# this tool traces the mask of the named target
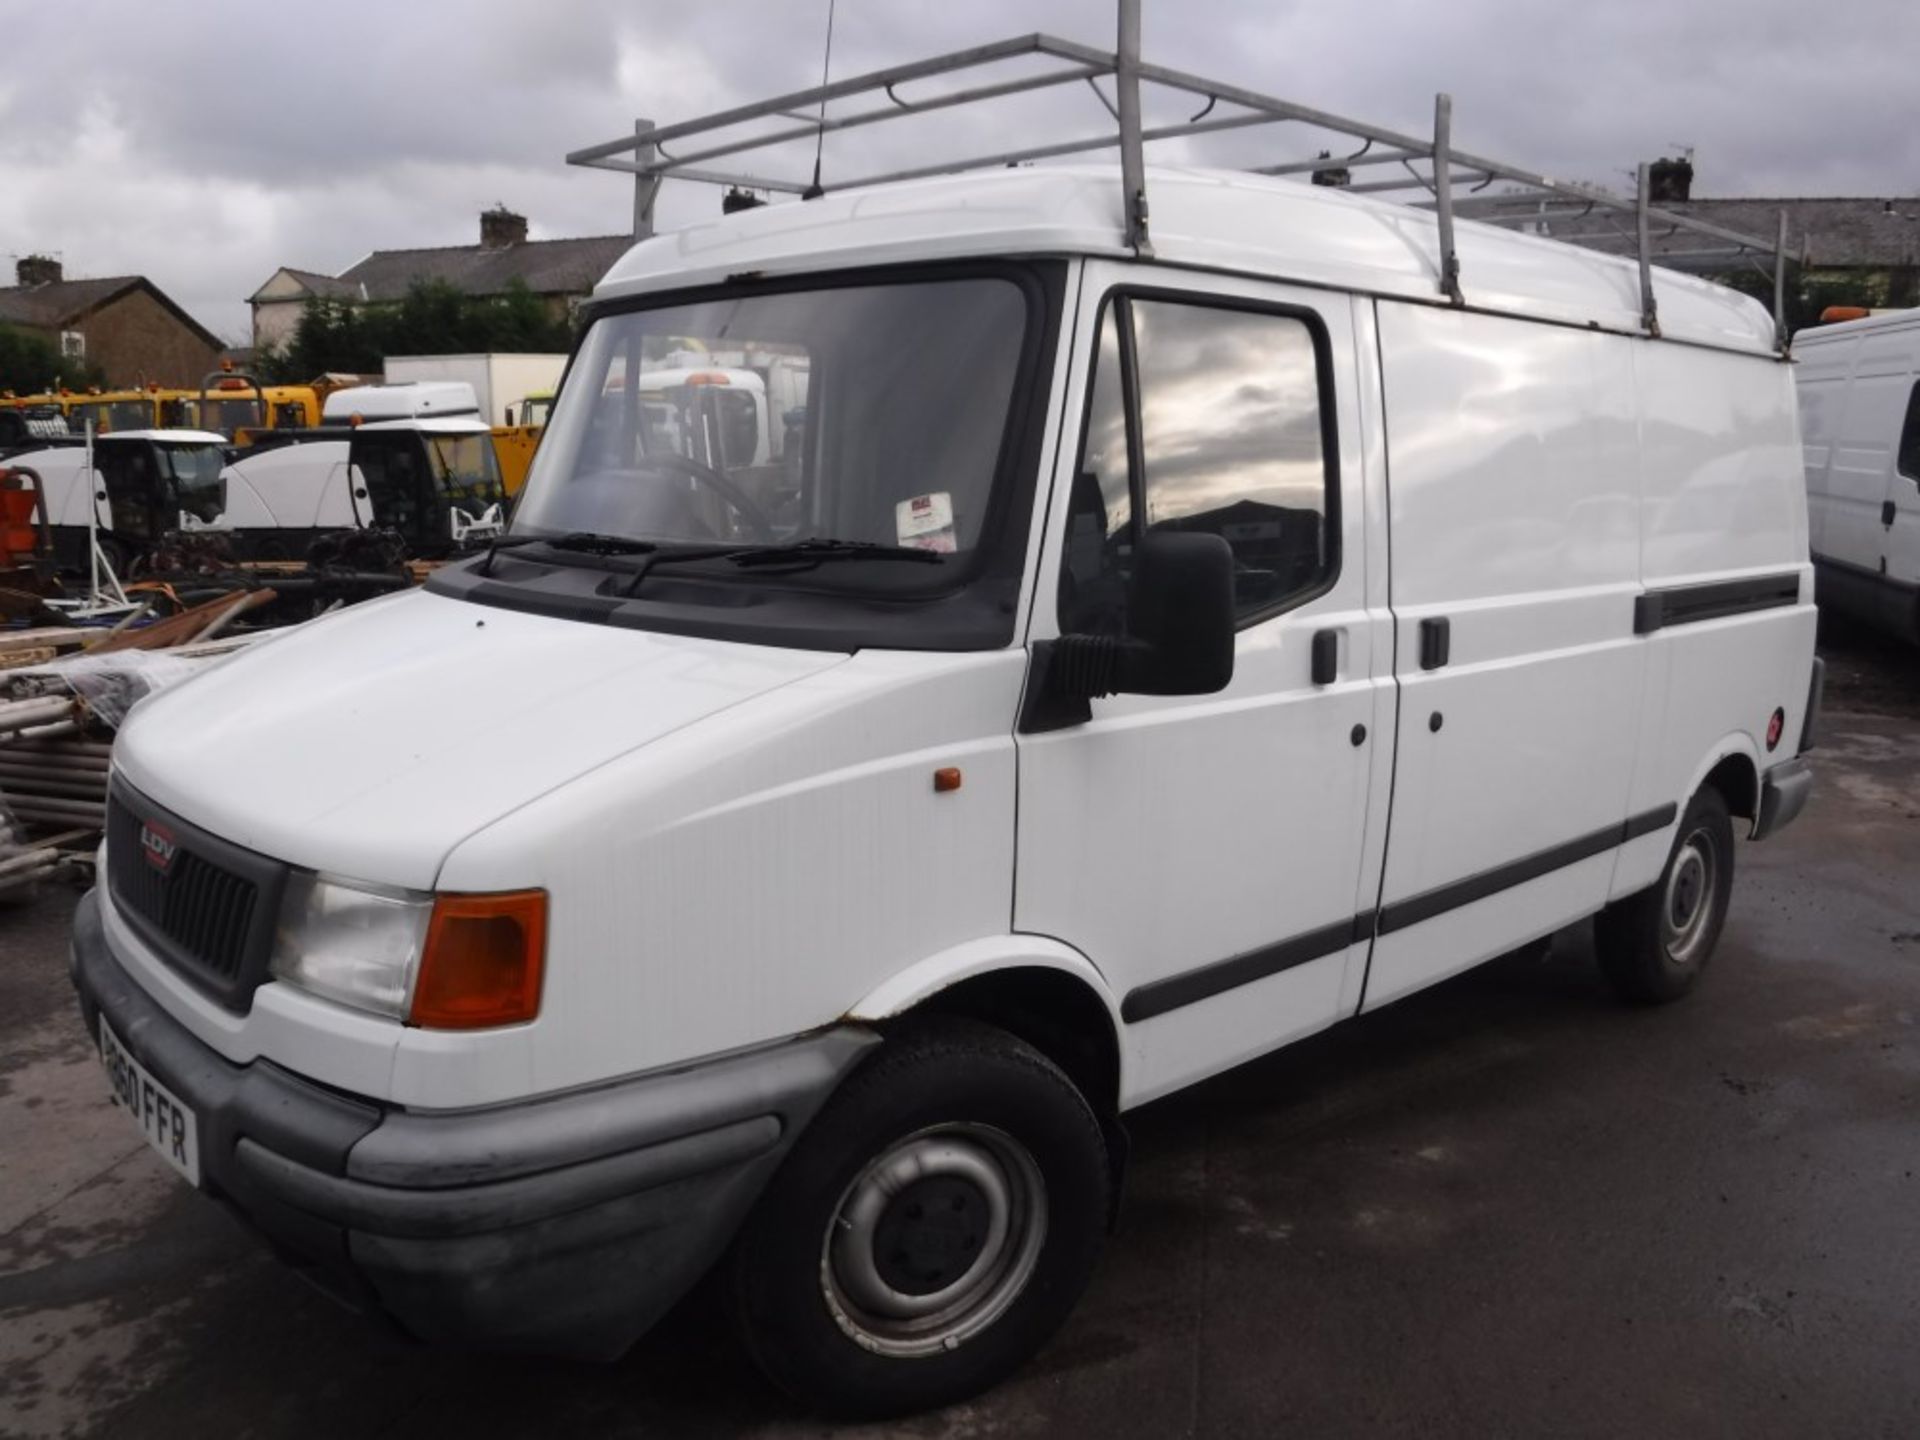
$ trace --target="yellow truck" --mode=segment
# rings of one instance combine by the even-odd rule
[[[546,389],[529,393],[505,412],[507,424],[491,426],[492,440],[505,488],[509,495],[517,494],[525,481],[533,455],[553,404],[554,390]]]

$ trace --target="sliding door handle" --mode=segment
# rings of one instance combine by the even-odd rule
[[[1434,617],[1421,620],[1419,628],[1419,660],[1421,669],[1429,671],[1444,667],[1448,663],[1450,655],[1450,621],[1444,617]]]
[[[1338,676],[1338,665],[1340,632],[1336,629],[1324,629],[1313,634],[1311,645],[1311,681],[1316,686],[1325,686],[1334,683]]]

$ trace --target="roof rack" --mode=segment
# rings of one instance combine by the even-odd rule
[[[667,177],[810,198],[834,191],[1110,149],[1121,150],[1125,241],[1141,257],[1152,255],[1143,150],[1147,142],[1290,121],[1360,142],[1357,151],[1256,167],[1253,174],[1350,173],[1355,168],[1397,164],[1405,174],[1343,187],[1354,193],[1419,192],[1414,202],[1436,210],[1440,251],[1439,292],[1453,305],[1467,303],[1454,235],[1456,185],[1481,190],[1499,180],[1520,188],[1517,194],[1574,202],[1562,208],[1476,217],[1495,224],[1535,224],[1545,215],[1582,216],[1594,211],[1633,217],[1632,237],[1618,229],[1564,237],[1572,241],[1630,238],[1637,253],[1643,327],[1650,337],[1661,334],[1653,278],[1652,231],[1687,231],[1722,243],[1716,248],[1683,252],[1688,263],[1772,257],[1776,343],[1786,353],[1787,212],[1782,208],[1775,238],[1752,236],[1656,205],[1650,199],[1650,166],[1641,163],[1635,196],[1546,175],[1453,147],[1450,95],[1436,96],[1432,134],[1403,133],[1140,59],[1140,0],[1118,0],[1118,46],[1111,52],[1037,32],[886,68],[665,126],[637,119],[633,134],[568,153],[567,163],[634,175],[634,236],[651,236],[659,186]],[[1041,90],[1082,84],[1090,87],[1114,122],[1112,129],[1076,138],[827,182],[821,174],[818,146],[826,134]],[[806,139],[816,143],[812,178],[803,180],[712,169],[713,163]],[[972,71],[1031,56],[1051,62],[1041,72],[910,99],[896,93],[903,84]],[[1184,122],[1143,128],[1139,98],[1146,83],[1206,102]],[[829,116],[829,103],[884,95],[882,104]],[[730,138],[715,134],[749,126],[762,127]],[[1113,99],[1099,86],[1102,80],[1113,81]],[[697,136],[710,142],[683,150]],[[768,130],[765,121],[790,122]]]

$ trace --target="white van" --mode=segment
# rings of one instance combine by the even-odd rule
[[[1810,540],[1821,606],[1843,612],[1910,640],[1920,640],[1920,310],[1904,310],[1807,330],[1795,336],[1810,522]]]
[[[1121,1183],[1127,1110],[1597,914],[1606,974],[1629,1000],[1670,1001],[1694,985],[1727,917],[1736,824],[1756,839],[1793,819],[1808,793],[1815,626],[1793,382],[1759,306],[1705,282],[1655,271],[1663,339],[1647,338],[1632,264],[1467,223],[1457,237],[1471,307],[1441,298],[1434,216],[1322,188],[1211,171],[1152,170],[1153,259],[1124,243],[1118,174],[1097,166],[966,174],[758,210],[637,245],[601,285],[508,537],[482,557],[246,653],[142,706],[118,740],[101,883],[77,914],[74,976],[120,1094],[170,1164],[245,1215],[324,1284],[434,1340],[614,1357],[719,1262],[759,1363],[794,1392],[839,1411],[893,1411],[970,1394],[1018,1364],[1066,1317],[1091,1270]],[[791,484],[765,486],[659,440],[647,372],[684,337],[806,354],[810,386]]]

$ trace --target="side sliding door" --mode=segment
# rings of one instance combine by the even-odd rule
[[[1540,936],[1603,906],[1620,845],[1672,824],[1671,806],[1630,814],[1629,798],[1646,676],[1646,644],[1634,634],[1640,543],[1639,447],[1629,339],[1442,308],[1381,301],[1379,307],[1400,720],[1386,858],[1363,1008],[1372,1008]]]

